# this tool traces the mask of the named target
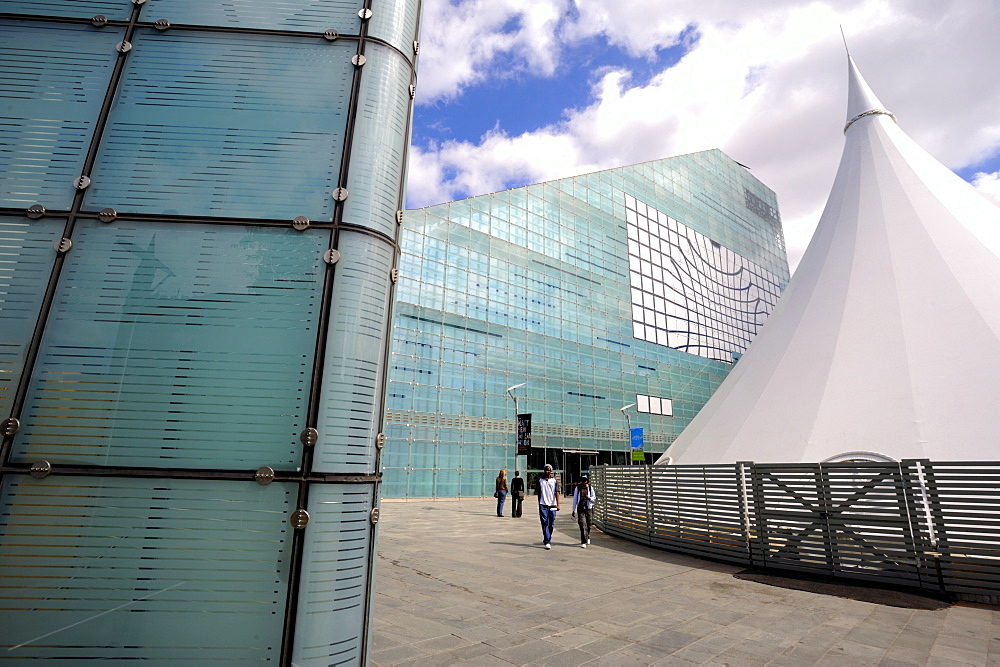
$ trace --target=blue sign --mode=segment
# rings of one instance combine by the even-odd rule
[[[644,451],[644,447],[643,428],[631,428],[631,447],[634,452],[638,451],[640,452]]]

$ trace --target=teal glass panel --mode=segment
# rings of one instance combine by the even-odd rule
[[[371,6],[373,14],[370,22],[368,36],[381,39],[396,47],[413,61],[414,54],[413,47],[413,42],[416,38],[416,34],[419,11],[419,2],[415,0],[375,0]]]
[[[143,12],[146,20],[164,18],[172,22],[191,25],[248,28],[321,33],[332,28],[341,34],[359,34],[361,21],[358,12],[364,5],[363,0],[259,0],[236,2],[207,2],[203,0],[150,0],[149,7]]]
[[[60,220],[42,220],[32,221],[26,218],[0,217],[0,415],[0,422],[9,416],[15,392],[23,370],[25,352],[36,324],[41,304],[51,273],[55,256],[53,244],[62,234],[64,222]]]
[[[128,20],[135,5],[129,0],[4,0],[0,5],[0,10],[5,13],[60,17],[91,18],[98,15],[102,15],[111,20]]]
[[[316,341],[316,325],[325,266],[321,256],[328,243],[328,232],[234,226],[103,223],[82,219],[77,225],[33,373],[13,456],[18,461],[50,460],[53,464],[64,463],[188,468],[253,469],[265,465],[283,469],[297,468]]]
[[[107,91],[113,66],[118,56],[114,46],[124,37],[124,29],[107,27],[101,30],[88,26],[0,20],[0,134],[3,138],[0,144],[0,206],[22,208],[41,203],[49,210],[69,210],[75,193],[73,181],[80,176],[99,112]]]
[[[366,474],[374,473],[375,455],[375,439],[378,432],[382,398],[382,380],[388,323],[390,275],[394,252],[390,245],[370,235],[343,231],[339,237],[338,247],[342,256],[336,266],[320,402],[319,424],[320,440],[316,446],[313,466],[315,471]]]
[[[374,528],[370,520],[374,493],[374,484],[319,484],[311,486],[308,510],[311,518],[306,528],[292,662],[296,665],[336,665],[359,664],[364,649]]]
[[[363,69],[357,119],[352,142],[351,163],[348,182],[349,198],[345,203],[344,216],[345,222],[361,225],[395,238],[396,229],[395,212],[400,208],[402,179],[411,100],[408,91],[411,76],[409,64],[390,48],[372,42],[366,46],[367,62]]]
[[[173,29],[166,32],[139,29],[99,152],[84,206],[91,211],[111,206],[119,212],[282,219],[304,215],[314,220],[331,220],[333,208],[332,191],[338,186],[346,113],[354,69],[350,61],[356,44],[245,34],[210,34]]]
[[[296,486],[277,482],[264,486],[251,482],[51,476],[43,480],[7,475],[3,480],[0,504],[0,617],[0,649],[6,659],[118,664],[131,660],[170,664],[219,664],[225,661],[279,661],[289,565],[290,535],[288,516],[296,501]]]

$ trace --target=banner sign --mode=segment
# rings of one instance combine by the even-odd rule
[[[516,429],[517,455],[526,455],[530,454],[531,444],[531,413],[525,414],[518,414],[517,417]]]
[[[632,461],[645,461],[644,445],[643,428],[639,427],[637,428],[632,428],[630,433],[631,439]]]

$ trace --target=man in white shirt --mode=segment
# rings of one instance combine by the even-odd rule
[[[551,540],[556,514],[559,508],[559,500],[560,492],[558,480],[553,474],[552,465],[546,464],[543,470],[543,475],[537,480],[537,493],[539,501],[539,512],[542,528],[544,549],[551,549]]]

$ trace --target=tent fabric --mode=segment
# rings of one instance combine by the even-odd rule
[[[1000,208],[924,151],[897,126],[895,117],[885,110],[848,55],[849,87],[844,151],[832,190],[816,231],[791,282],[754,342],[713,396],[657,463],[700,464],[736,462],[818,462],[847,459],[894,460],[924,458],[940,460],[997,460],[1000,450],[995,415],[1000,407]]]

